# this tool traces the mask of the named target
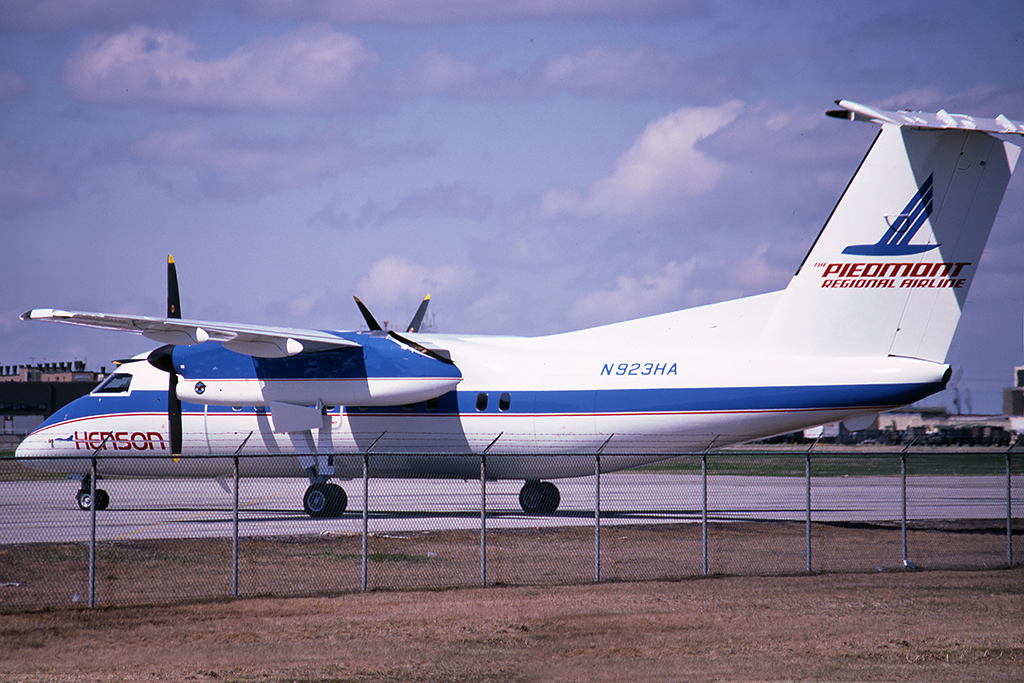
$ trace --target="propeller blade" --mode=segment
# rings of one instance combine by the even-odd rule
[[[359,298],[354,296],[354,299],[359,309],[365,320],[370,331],[381,331],[382,328],[372,315],[368,309]]]
[[[413,333],[419,332],[419,329],[422,324],[430,300],[430,296],[428,293],[420,305],[406,329],[406,332]]]
[[[177,458],[181,456],[183,439],[181,402],[176,393],[176,388],[178,377],[174,367],[172,358],[173,346],[165,345],[151,352],[148,357],[149,362],[155,366],[168,372],[168,426],[172,458]],[[175,263],[172,255],[169,254],[167,264],[167,318],[174,319],[181,319],[180,295]]]
[[[414,341],[404,337],[392,331],[388,331],[388,335],[393,339],[412,348],[425,355],[450,365],[455,365],[454,361],[448,356],[444,355],[440,352],[436,350],[428,348]]]
[[[172,255],[168,255],[167,272],[167,318],[181,319],[181,312],[179,290],[175,263]]]
[[[112,363],[117,367],[127,364],[138,362],[146,359],[132,358],[121,358],[112,360]]]
[[[169,374],[168,397],[168,426],[170,438],[171,453],[173,458],[181,457],[183,436],[182,429],[182,408],[180,399],[176,396],[177,374],[172,371]]]

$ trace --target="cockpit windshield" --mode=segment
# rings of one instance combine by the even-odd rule
[[[124,373],[114,373],[102,382],[97,388],[93,390],[92,394],[103,393],[109,394],[116,393],[127,393],[132,379],[132,375]]]

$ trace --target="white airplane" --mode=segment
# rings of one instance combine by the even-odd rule
[[[381,329],[361,304],[370,332],[342,332],[243,325],[180,318],[173,258],[169,264],[169,314],[163,318],[40,309],[28,311],[21,318],[132,332],[166,345],[125,363],[89,395],[58,410],[18,446],[17,458],[59,457],[31,462],[31,466],[62,471],[84,480],[78,499],[83,509],[90,506],[88,475],[94,453],[99,474],[162,477],[219,477],[233,471],[233,454],[241,454],[243,476],[309,477],[303,508],[313,517],[339,516],[348,503],[343,489],[329,480],[361,477],[366,455],[374,477],[479,478],[483,454],[486,479],[525,479],[519,501],[527,513],[550,513],[559,507],[559,491],[547,480],[593,474],[597,454],[602,472],[622,470],[674,457],[841,420],[854,429],[881,411],[912,403],[944,389],[952,373],[944,359],[1020,149],[994,135],[1024,135],[1023,122],[956,115],[883,111],[841,100],[829,116],[881,124],[880,132],[789,285],[780,291],[584,330],[535,338],[416,333],[423,310],[405,334]],[[110,498],[99,489],[95,507],[105,508]]]

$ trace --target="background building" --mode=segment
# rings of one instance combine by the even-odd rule
[[[90,392],[106,374],[106,368],[102,366],[98,372],[86,370],[84,361],[44,363],[32,365],[0,365],[0,452],[13,451],[21,439],[62,406]]]
[[[1024,366],[1018,366],[1014,368],[1014,381],[1011,387],[1004,389],[1003,394],[1003,415],[1024,416]]]

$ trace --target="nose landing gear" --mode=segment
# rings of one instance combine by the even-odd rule
[[[76,501],[81,510],[90,510],[92,505],[91,482],[88,475],[82,481],[80,489],[76,495]],[[95,510],[105,510],[109,505],[110,499],[109,495],[105,490],[97,488],[95,492]]]

